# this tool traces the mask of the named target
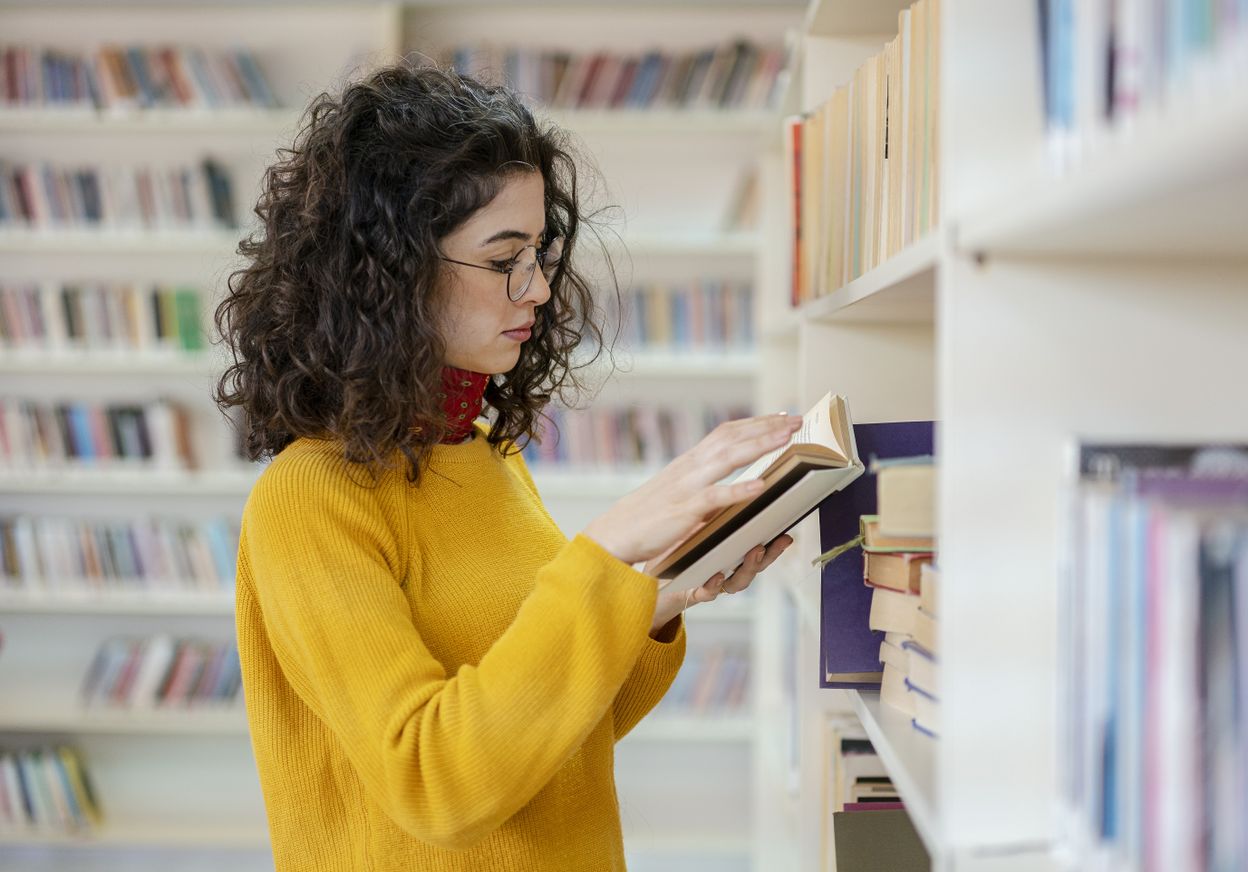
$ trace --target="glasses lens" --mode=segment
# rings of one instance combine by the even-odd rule
[[[510,300],[514,302],[519,300],[523,297],[531,283],[537,264],[536,251],[531,247],[526,247],[518,256],[508,276],[508,295]]]
[[[561,261],[563,252],[564,238],[559,235],[550,241],[540,255],[544,274],[548,279],[552,278]]]

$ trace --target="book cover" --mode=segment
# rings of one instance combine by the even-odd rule
[[[851,549],[826,565],[822,570],[821,687],[873,689],[879,686],[882,675],[879,652],[884,633],[871,631],[868,624],[873,589],[863,584],[864,558],[861,549]],[[829,497],[819,506],[821,549],[829,550],[853,539],[859,534],[861,516],[876,514],[876,475],[869,471]],[[933,422],[927,421],[854,425],[854,430],[859,456],[865,459],[914,456],[933,453]]]

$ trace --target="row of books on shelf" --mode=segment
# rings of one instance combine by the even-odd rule
[[[1048,132],[1056,158],[1068,162],[1111,129],[1125,130],[1144,112],[1154,111],[1177,98],[1217,99],[1242,87],[1248,78],[1248,5],[1242,0],[1215,3],[1210,0],[1085,0],[1039,0],[1040,49],[1043,71],[1043,104]]]
[[[0,750],[0,833],[31,831],[71,833],[83,831],[101,823],[102,817],[96,794],[81,756],[77,750],[67,746],[54,745],[10,750]]]
[[[82,351],[150,353],[201,351],[207,346],[202,325],[203,293],[190,287],[139,284],[131,282],[45,282],[0,283],[0,352],[32,352],[62,354]]]
[[[218,50],[172,45],[108,45],[85,52],[29,45],[0,45],[0,105],[9,108],[53,108],[128,111],[157,108],[214,109],[247,107],[265,109],[280,106],[254,52],[241,48]]]
[[[573,410],[552,406],[544,411],[539,438],[529,442],[524,449],[525,461],[535,467],[562,465],[582,467],[661,466],[693,446],[707,433],[725,421],[748,416],[750,411],[739,407],[714,407],[694,402],[675,408],[648,404],[614,408],[600,407],[590,410]]]
[[[838,289],[926,235],[936,225],[939,207],[938,100],[939,88],[940,0],[921,0],[899,14],[898,35],[854,72],[850,81],[814,110],[787,122],[786,162],[791,181],[792,259],[791,303],[795,306]]]
[[[621,326],[620,338],[634,347],[664,347],[676,349],[716,349],[728,347],[746,348],[752,345],[754,337],[753,289],[749,282],[703,279],[679,284],[653,283],[636,287],[621,299],[623,310],[615,309],[611,314]]]
[[[677,712],[727,714],[745,711],[748,707],[750,676],[750,653],[747,647],[724,644],[688,649],[682,666],[667,693],[656,708],[656,713],[671,714]]]
[[[0,230],[73,229],[212,231],[237,227],[229,174],[222,163],[207,157],[194,166],[140,166],[56,165],[48,163],[17,163],[0,159]]]
[[[106,521],[23,514],[0,518],[0,591],[58,594],[123,592],[228,591],[233,589],[238,541],[238,524],[223,517],[198,521],[182,521],[160,517]]]
[[[1248,686],[1248,446],[1167,446],[1084,444],[1080,448],[1079,481],[1072,490],[1059,604],[1059,791],[1063,850],[1098,866],[1134,869],[1230,870],[1248,868]]]
[[[892,872],[927,872],[930,868],[928,857],[881,759],[858,725],[847,724],[831,717],[826,723],[826,739],[824,805],[825,825],[831,837],[836,870],[886,869]]]
[[[0,398],[0,469],[22,472],[52,469],[97,468],[107,467],[158,470],[189,470],[197,467],[196,456],[192,446],[190,413],[181,405],[164,398],[141,403],[109,404],[93,402],[49,402],[20,398]]]
[[[145,637],[114,637],[101,644],[82,685],[81,700],[89,708],[112,708],[143,711],[163,709],[210,708],[227,707],[241,701],[241,677],[238,652],[234,642],[174,637],[164,633]]]
[[[654,50],[639,54],[613,51],[577,52],[491,45],[470,45],[453,48],[444,61],[464,73],[488,80],[500,80],[539,103],[558,109],[764,109],[774,105],[780,92],[787,57],[783,47],[762,47],[744,39],[684,52]]]

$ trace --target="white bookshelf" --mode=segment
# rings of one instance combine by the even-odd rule
[[[246,223],[260,172],[294,130],[307,97],[335,84],[342,72],[392,57],[424,40],[451,40],[464,31],[478,36],[483,14],[521,43],[544,44],[553,32],[574,48],[664,45],[678,51],[739,35],[778,43],[803,14],[800,5],[691,2],[636,9],[568,2],[539,16],[504,4],[354,3],[231,5],[229,15],[206,0],[176,5],[83,6],[55,3],[9,4],[0,13],[6,41],[88,48],[100,43],[176,42],[226,48],[245,35],[287,106],[281,110],[153,111],[114,114],[85,111],[7,110],[0,113],[6,157],[80,161],[85,143],[99,159],[142,163],[170,153],[220,155],[233,174],[236,217]],[[0,866],[26,861],[20,850],[33,849],[48,869],[95,868],[97,854],[137,872],[222,857],[270,862],[262,807],[242,711],[86,711],[72,703],[93,651],[107,635],[165,630],[228,638],[233,614],[232,592],[0,591],[0,623],[8,643],[0,664],[0,739],[49,737],[81,746],[108,816],[107,825],[86,835],[0,834]],[[776,112],[742,111],[538,111],[572,130],[608,184],[603,198],[624,210],[607,234],[608,248],[622,269],[621,281],[681,281],[700,276],[738,280],[761,277],[762,239],[755,232],[723,232],[720,225],[739,173],[779,123]],[[221,364],[214,353],[148,356],[107,352],[50,354],[0,352],[6,390],[94,395],[97,390],[198,392],[193,436],[203,468],[188,473],[129,468],[0,470],[0,512],[120,514],[238,512],[262,467],[231,464],[230,437],[205,394]],[[639,725],[622,756],[619,786],[631,869],[747,870],[755,853],[755,819],[748,802],[757,734],[753,710],[733,714],[661,712]],[[82,279],[177,281],[218,293],[243,231],[68,230],[0,231],[7,280]],[[622,395],[680,404],[693,392],[749,403],[764,362],[753,351],[687,352],[620,349]],[[577,524],[642,483],[653,469],[533,469],[552,514]],[[757,600],[747,595],[697,607],[689,613],[690,645],[754,639]],[[6,666],[52,689],[37,698],[17,694],[23,679],[3,675]],[[683,808],[706,808],[727,797],[741,807],[688,821]],[[157,788],[169,779],[205,786],[187,799]],[[68,633],[70,650],[44,649]],[[673,793],[673,778],[688,786]]]
[[[1248,436],[1248,406],[1237,401],[1248,364],[1248,104],[1242,87],[1213,84],[1208,92],[1179,91],[1123,129],[1095,131],[1062,165],[1055,162],[1043,128],[1035,4],[1024,0],[942,0],[940,107],[942,213],[936,231],[848,285],[792,311],[783,259],[769,259],[761,384],[780,390],[787,382],[804,408],[830,388],[848,395],[857,422],[937,419],[942,735],[933,742],[872,694],[803,689],[798,695],[802,770],[823,763],[817,727],[829,710],[851,712],[863,726],[887,767],[938,872],[1049,872],[1056,869],[1058,615],[1055,591],[1063,552],[1062,498],[1069,448],[1081,438],[1139,441],[1244,441]],[[813,1],[809,10],[791,109],[810,109],[893,34],[898,3]],[[785,790],[783,754],[774,754],[758,782],[771,790],[762,801],[776,807],[763,840],[794,839],[798,847],[783,869],[829,869],[827,833],[815,790]],[[800,609],[799,675],[815,680],[819,614]],[[775,602],[761,611],[759,633],[782,653]],[[783,210],[773,204],[765,248],[781,246]],[[794,561],[784,572],[800,608],[802,566]],[[818,554],[817,531],[803,527],[802,549]],[[1074,856],[1067,868],[1092,868],[1093,858]],[[772,742],[783,742],[784,731],[771,724]],[[777,154],[769,172],[783,178]]]

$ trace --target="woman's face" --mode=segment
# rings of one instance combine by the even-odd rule
[[[444,262],[442,297],[444,301],[439,327],[446,344],[446,365],[486,374],[504,374],[515,367],[528,334],[523,330],[535,321],[535,309],[550,299],[550,289],[541,269],[536,269],[524,295],[514,303],[508,296],[508,276],[494,271]],[[526,246],[540,244],[545,227],[544,182],[542,175],[536,171],[512,173],[496,197],[441,242],[445,258],[483,266],[495,266],[511,260]],[[520,281],[519,272],[511,277],[513,282]]]

